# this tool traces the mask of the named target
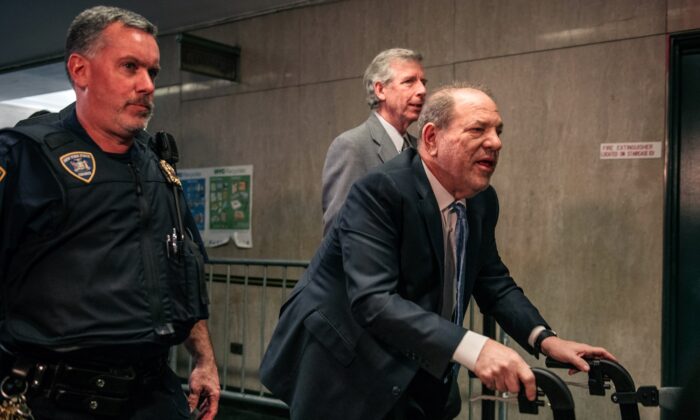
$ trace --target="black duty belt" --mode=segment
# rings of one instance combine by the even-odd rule
[[[22,356],[10,356],[14,360],[11,364],[2,363],[10,367],[9,372],[3,372],[3,377],[8,377],[22,386],[22,381],[27,387],[27,396],[30,400],[35,396],[41,395],[52,400],[60,407],[78,411],[101,415],[112,416],[122,414],[127,407],[132,406],[135,399],[147,397],[160,382],[163,375],[167,369],[167,356],[157,357],[134,365],[118,366],[111,366],[104,364],[67,361],[57,361],[46,362]],[[3,359],[10,355],[3,354]]]

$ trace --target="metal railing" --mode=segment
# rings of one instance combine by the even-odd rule
[[[225,400],[253,403],[280,409],[287,409],[286,404],[270,394],[260,382],[258,368],[277,321],[279,309],[307,266],[309,261],[246,259],[211,259],[206,267],[208,290],[211,303],[208,325],[218,363],[222,389],[221,398]],[[171,367],[183,378],[187,378],[192,368],[192,361],[183,346],[173,348],[171,356]],[[465,396],[465,408],[469,420],[475,419],[474,408],[469,399],[473,396],[475,379],[466,379]],[[478,321],[474,309],[476,304],[472,301],[468,307],[467,328],[477,330]],[[495,418],[495,408],[492,401],[481,406],[481,420],[491,420]],[[485,333],[496,336],[493,320],[485,319],[482,328]],[[502,403],[498,403],[499,420],[507,420],[507,411]],[[500,342],[506,341],[507,337],[501,333]],[[469,377],[465,373],[459,377]]]
[[[222,389],[221,400],[244,401],[277,408],[287,408],[286,404],[270,395],[259,380],[258,367],[270,338],[282,303],[308,265],[308,261],[243,259],[211,259],[205,267],[210,301],[210,316],[208,323],[218,365]],[[180,346],[173,349],[170,366],[182,377],[187,378],[192,368],[192,360],[185,350]],[[280,292],[274,297],[275,291]]]

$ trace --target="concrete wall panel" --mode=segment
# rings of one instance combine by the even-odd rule
[[[457,0],[455,4],[455,57],[457,61],[470,60],[565,47],[663,33],[665,29],[665,2],[661,0],[648,0],[641,2],[633,0],[594,1],[576,0],[549,0],[533,2],[526,0]]]

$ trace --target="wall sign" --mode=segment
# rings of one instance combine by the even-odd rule
[[[193,169],[182,169],[178,170],[187,202],[206,246],[211,247],[222,245],[233,239],[236,246],[243,248],[252,248],[251,224],[253,165],[247,165],[237,166],[216,167]]]
[[[600,159],[637,159],[662,158],[662,149],[661,142],[639,142],[637,143],[602,143],[600,146]]]

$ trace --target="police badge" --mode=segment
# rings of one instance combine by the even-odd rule
[[[61,165],[74,177],[86,183],[90,183],[95,174],[96,166],[94,157],[91,153],[82,151],[76,151],[64,155],[59,158]]]
[[[181,182],[177,176],[175,170],[169,163],[164,160],[160,160],[159,164],[162,171],[164,175],[170,184],[175,185],[182,188]]]

